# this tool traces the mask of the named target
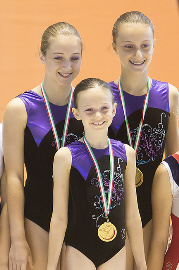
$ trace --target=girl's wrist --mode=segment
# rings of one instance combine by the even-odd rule
[[[52,266],[48,265],[47,266],[47,270],[56,270],[56,267],[51,265]]]

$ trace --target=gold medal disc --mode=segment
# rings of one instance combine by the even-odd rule
[[[143,174],[137,167],[136,169],[136,176],[135,181],[136,187],[139,187],[143,182]]]
[[[98,229],[98,236],[101,240],[105,242],[109,242],[113,240],[116,236],[117,234],[117,230],[115,226],[110,222],[109,221],[108,219],[106,223],[105,221]]]

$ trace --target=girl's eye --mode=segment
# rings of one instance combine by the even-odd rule
[[[55,57],[55,60],[63,60],[63,57],[57,56],[59,57]]]
[[[80,59],[80,57],[78,56],[74,57],[71,58],[72,61],[76,61]]]
[[[94,110],[91,108],[89,108],[84,111],[88,112],[92,112]]]
[[[129,44],[124,46],[126,49],[132,49],[133,47],[134,46]]]
[[[142,48],[146,49],[144,48],[149,48],[151,46],[148,44],[144,44],[143,43]]]
[[[104,111],[109,109],[107,108],[109,107],[106,106],[102,107],[103,112]]]

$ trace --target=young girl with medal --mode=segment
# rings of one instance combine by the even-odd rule
[[[77,141],[59,150],[56,154],[54,160],[53,178],[54,182],[53,209],[49,237],[48,270],[55,270],[57,265],[59,255],[64,241],[66,245],[66,249],[65,258],[61,269],[76,270],[110,270],[125,270],[126,264],[125,235],[127,230],[132,249],[138,269],[144,270],[146,267],[143,244],[142,227],[137,204],[137,200],[135,186],[135,152],[131,147],[120,142],[108,138],[108,128],[111,123],[116,110],[116,103],[114,103],[112,92],[110,86],[102,80],[93,78],[88,78],[79,83],[76,87],[74,93],[74,105],[73,112],[77,120],[82,121],[84,128],[84,137]]]
[[[73,80],[78,74],[80,70],[82,53],[82,42],[79,34],[73,26],[65,22],[61,22],[50,26],[46,29],[42,37],[40,55],[40,59],[45,68],[45,76],[43,82],[35,88],[20,95],[14,99],[7,105],[4,116],[4,155],[7,174],[8,206],[11,236],[11,245],[9,257],[9,270],[31,269],[33,267],[39,270],[43,270],[47,268],[48,236],[53,204],[53,159],[56,152],[59,148],[81,138],[83,134],[83,127],[81,123],[74,118],[71,110],[73,103],[73,88],[71,84]],[[24,189],[24,162],[27,170],[27,179]]]
[[[152,232],[151,246],[149,251],[148,262],[148,269],[151,270],[155,269],[156,270],[168,270],[170,269],[175,270],[179,270],[179,150],[178,152],[164,159],[156,171],[153,183],[152,190],[153,229]],[[168,235],[170,220],[170,215],[172,219],[173,234],[171,243],[166,253],[167,246],[168,240]]]
[[[147,69],[151,61],[154,48],[154,30],[151,20],[141,13],[137,11],[133,11],[122,14],[117,20],[114,25],[112,33],[113,37],[113,46],[114,50],[120,59],[121,67],[121,74],[119,79],[109,83],[113,90],[114,99],[117,104],[117,110],[111,126],[109,130],[109,137],[114,138],[128,144],[133,147],[136,153],[136,186],[139,209],[142,221],[144,237],[144,244],[146,257],[150,246],[152,210],[151,201],[151,191],[153,178],[156,170],[162,159],[164,151],[166,156],[176,152],[179,148],[178,125],[177,109],[178,105],[178,92],[176,88],[170,84],[149,78]],[[126,269],[133,269],[133,261],[130,255],[130,250],[128,247],[127,263],[131,264]]]

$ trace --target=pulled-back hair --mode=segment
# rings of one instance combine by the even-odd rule
[[[77,107],[77,98],[79,93],[81,92],[92,88],[101,87],[107,90],[109,90],[112,96],[112,102],[114,102],[113,98],[113,94],[112,89],[109,84],[102,80],[98,78],[88,78],[83,80],[75,87],[74,94],[74,104],[76,109]]]
[[[150,19],[142,13],[138,11],[130,11],[132,12],[127,12],[123,14],[118,18],[114,24],[112,32],[113,40],[113,42],[115,45],[118,34],[118,28],[120,24],[127,23],[143,23],[149,25],[151,27],[153,35],[154,37],[154,28],[152,23]]]
[[[42,36],[41,44],[41,48],[40,49],[43,55],[46,56],[47,51],[50,45],[51,39],[52,39],[59,35],[73,35],[79,38],[81,42],[81,38],[78,32],[75,27],[65,22],[59,22],[49,26],[44,32]]]

